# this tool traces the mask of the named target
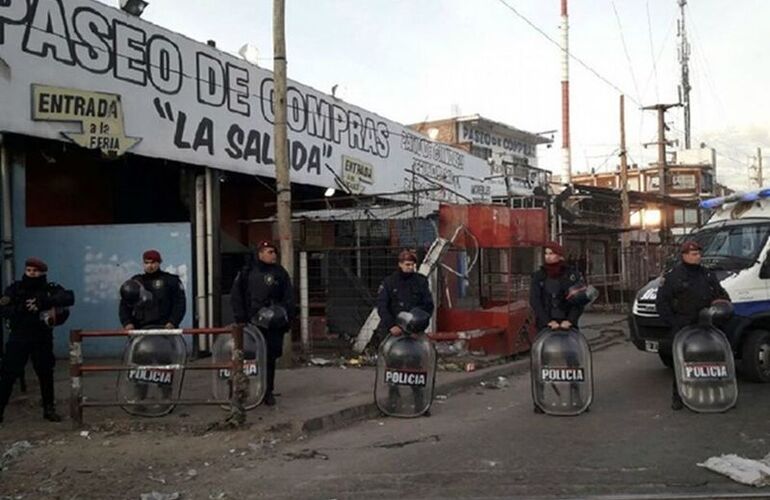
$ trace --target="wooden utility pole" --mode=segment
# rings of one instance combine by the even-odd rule
[[[294,273],[294,255],[291,216],[291,184],[288,160],[287,135],[287,68],[285,34],[285,0],[273,0],[274,84],[275,89],[273,102],[275,119],[274,124],[274,141],[277,199],[277,217],[281,264],[287,271],[293,281]],[[281,362],[282,366],[290,365],[292,357],[291,334],[284,336],[284,355]]]
[[[620,94],[620,176],[622,219],[621,254],[621,281],[625,288],[628,282],[627,271],[627,263],[629,243],[629,226],[630,212],[628,190],[628,172],[625,129],[624,95]]]
[[[666,129],[665,120],[665,113],[669,108],[681,106],[681,104],[655,104],[657,105],[648,106],[641,108],[644,110],[653,110],[657,111],[658,130],[658,141],[651,144],[656,144],[658,149],[658,164],[659,194],[666,196],[668,189],[668,180],[666,158],[666,147],[668,144],[665,134]],[[662,243],[668,237],[667,232],[669,225],[669,211],[664,202],[662,206],[660,234]]]

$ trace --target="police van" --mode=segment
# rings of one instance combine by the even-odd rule
[[[752,381],[770,382],[770,240],[770,187],[758,191],[705,200],[700,204],[701,208],[715,211],[707,223],[690,234],[687,238],[697,240],[703,249],[702,264],[714,272],[733,301],[735,314],[723,328],[729,340],[743,376]],[[631,340],[639,350],[658,354],[666,366],[672,366],[671,344],[673,339],[669,329],[658,316],[655,302],[660,281],[659,277],[651,281],[637,292],[629,320]]]

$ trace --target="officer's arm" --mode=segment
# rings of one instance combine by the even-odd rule
[[[231,305],[236,323],[246,323],[248,320],[245,301],[242,291],[242,280],[248,279],[242,275],[242,272],[239,272],[234,279],[231,291]]]
[[[390,301],[389,288],[387,280],[384,280],[380,286],[378,291],[377,304],[377,310],[381,320],[380,326],[388,330],[396,324],[393,316],[390,311]]]
[[[134,322],[132,311],[132,308],[127,304],[125,300],[121,299],[119,305],[119,318],[121,325],[125,327],[126,325],[133,324]]]
[[[173,292],[172,307],[169,320],[174,326],[178,327],[183,320],[186,310],[186,296],[184,288],[181,281],[177,276],[173,280],[173,284],[172,288]]]
[[[428,280],[426,278],[422,280],[423,285],[421,287],[421,308],[430,315],[432,315],[435,307]]]
[[[290,322],[296,315],[295,304],[293,286],[290,277],[286,271],[284,274],[284,280],[286,284],[283,291],[283,296],[281,300],[282,306],[286,309]]]
[[[673,298],[673,273],[667,273],[663,278],[664,282],[658,289],[656,301],[656,309],[661,320],[668,326],[674,326],[674,312],[672,308]]]
[[[710,284],[715,295],[712,300],[721,299],[730,301],[731,299],[728,293],[722,286],[719,279],[712,273],[708,272],[708,277]]]
[[[536,272],[532,274],[530,289],[530,305],[535,314],[537,324],[547,324],[551,319],[546,315],[544,306],[541,302],[541,296],[538,284],[539,279],[539,274]]]

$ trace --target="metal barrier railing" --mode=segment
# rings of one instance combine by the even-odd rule
[[[170,370],[180,369],[187,370],[207,370],[226,369],[230,370],[230,378],[233,388],[231,398],[226,400],[210,399],[187,399],[175,398],[164,400],[153,400],[152,404],[195,405],[230,405],[232,417],[241,425],[245,420],[245,411],[243,400],[248,379],[242,375],[243,365],[243,325],[235,325],[225,328],[171,329],[133,330],[101,330],[85,331],[77,329],[70,331],[70,348],[69,352],[71,385],[70,400],[70,414],[74,427],[80,427],[83,422],[83,411],[85,407],[135,406],[147,404],[144,402],[111,400],[106,401],[87,400],[83,393],[82,378],[85,374],[114,371],[126,371],[139,369]],[[175,364],[155,365],[83,365],[82,343],[85,339],[105,337],[127,337],[151,335],[223,335],[232,333],[233,343],[232,360],[228,363],[208,363],[200,365]]]

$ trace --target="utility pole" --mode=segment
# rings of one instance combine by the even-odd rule
[[[753,165],[749,165],[749,179],[750,183],[755,182],[758,188],[762,188],[763,186],[762,156],[761,148],[758,147],[756,156],[753,160]],[[754,173],[756,175],[751,175]]]
[[[688,0],[678,0],[680,11],[680,18],[677,23],[678,25],[678,35],[680,39],[680,44],[678,50],[678,57],[681,68],[681,82],[679,88],[679,98],[680,102],[684,108],[685,149],[690,149],[691,145],[691,120],[690,115],[691,109],[690,94],[691,88],[689,80],[689,66],[690,46],[687,38],[685,24],[685,12],[684,8]]]
[[[562,99],[562,166],[561,183],[564,185],[571,185],[571,157],[570,134],[570,114],[569,91],[569,48],[568,39],[569,28],[567,0],[561,0],[561,18],[562,22],[561,26],[562,42],[562,79],[561,83]]]
[[[287,68],[285,34],[285,0],[273,0],[274,84],[275,89],[273,102],[275,119],[274,126],[274,138],[277,202],[277,218],[281,265],[287,270],[293,282],[294,272],[294,255],[291,216],[291,184],[288,160],[287,135]],[[291,334],[283,336],[284,354],[281,363],[283,367],[291,364],[292,354]]]
[[[644,110],[653,110],[657,111],[658,130],[658,140],[654,143],[648,143],[643,145],[656,144],[658,149],[658,167],[659,193],[663,196],[667,195],[668,187],[668,180],[666,158],[666,146],[669,145],[665,135],[666,128],[665,119],[665,113],[669,108],[681,106],[681,104],[655,104],[657,105],[648,106],[641,108]],[[669,226],[669,211],[663,202],[662,207],[660,234],[661,236],[661,242],[669,237],[667,235],[667,230]]]
[[[624,287],[628,285],[627,268],[627,263],[629,243],[629,224],[630,212],[628,190],[628,172],[625,127],[624,96],[621,93],[620,98],[620,173],[621,195],[622,221],[621,252],[621,281]]]

